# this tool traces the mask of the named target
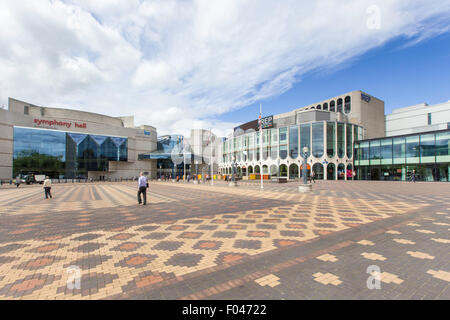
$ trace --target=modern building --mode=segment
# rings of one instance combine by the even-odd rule
[[[157,160],[157,177],[159,178],[163,176],[173,178],[177,176],[181,178],[185,175],[204,175],[211,174],[211,161],[213,164],[213,173],[216,174],[218,170],[217,155],[217,147],[216,143],[220,140],[209,130],[199,129],[192,129],[190,137],[185,137],[181,135],[165,135],[158,138],[157,146],[157,150],[144,154],[139,155],[139,159],[144,160]]]
[[[395,136],[443,130],[450,128],[450,101],[434,105],[429,105],[425,103],[407,107],[395,109],[391,114],[386,115],[386,136]]]
[[[362,91],[354,91],[282,114],[276,115],[262,119],[263,123],[262,156],[260,152],[260,136],[257,119],[234,129],[234,133],[227,138],[220,146],[219,164],[220,172],[224,174],[231,174],[233,161],[235,160],[238,175],[247,177],[254,173],[295,179],[300,177],[303,163],[301,152],[306,146],[309,151],[306,167],[313,170],[317,179],[333,180],[340,179],[351,179],[353,175],[354,142],[367,138],[384,137],[384,102]]]
[[[157,132],[155,127],[145,125],[134,127],[134,117],[112,117],[89,112],[66,109],[43,107],[10,98],[8,110],[0,109],[0,179],[8,180],[19,175],[38,174],[44,174],[54,178],[64,178],[68,179],[79,178],[107,179],[130,178],[138,176],[141,171],[146,172],[151,177],[156,177],[156,161],[150,160],[140,160],[138,155],[157,150]]]
[[[357,179],[364,180],[383,180],[406,181],[410,179],[412,171],[415,170],[416,180],[421,181],[450,181],[450,129],[436,131],[404,135],[360,141],[356,141],[355,146],[355,157],[354,162],[357,169]]]

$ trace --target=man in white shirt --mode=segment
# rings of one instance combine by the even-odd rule
[[[48,199],[48,197],[52,198],[51,191],[51,181],[47,175],[44,181],[43,186],[45,193],[45,198]]]
[[[147,178],[144,175],[142,171],[138,180],[138,195],[137,193],[138,199],[138,203],[141,204],[141,194],[143,194],[143,205],[146,205],[147,200],[146,193],[148,186]]]

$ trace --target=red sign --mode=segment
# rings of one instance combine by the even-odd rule
[[[39,126],[41,125],[54,126],[61,127],[65,127],[68,129],[72,127],[72,122],[62,121],[52,120],[48,120],[34,119],[34,123]],[[87,127],[86,123],[80,123],[74,122],[74,127],[77,128],[83,128],[83,129],[87,128]]]

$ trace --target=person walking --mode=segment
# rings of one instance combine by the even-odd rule
[[[416,175],[415,170],[414,168],[411,174],[411,179],[410,180],[415,183],[416,181]]]
[[[315,172],[313,171],[311,171],[310,178],[310,183],[313,182],[315,183]]]
[[[148,183],[147,179],[144,175],[142,171],[138,180],[138,193],[137,195],[138,199],[138,203],[140,204],[142,203],[141,198],[141,194],[143,194],[143,205],[146,205],[147,200],[146,191],[147,193]]]
[[[45,198],[48,199],[48,197],[52,198],[51,189],[51,181],[48,176],[47,175],[44,181],[43,186],[45,194]]]
[[[21,180],[20,176],[17,176],[16,179],[16,187],[18,188],[20,186]]]

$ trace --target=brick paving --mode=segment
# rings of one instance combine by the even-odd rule
[[[297,182],[280,185],[266,182],[264,190],[259,190],[259,182],[241,181],[236,188],[230,188],[223,182],[215,182],[215,186],[165,182],[151,182],[147,206],[138,206],[136,196],[136,189],[133,183],[106,183],[54,185],[52,191],[54,199],[45,200],[41,186],[0,189],[0,299],[450,299],[450,185],[443,183],[406,183],[351,181],[345,182],[317,182],[311,194],[297,193]],[[379,283],[379,289],[368,289],[368,279]]]

